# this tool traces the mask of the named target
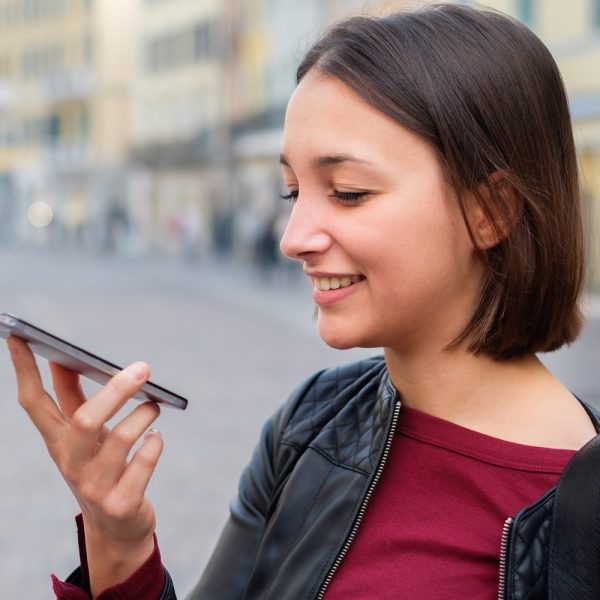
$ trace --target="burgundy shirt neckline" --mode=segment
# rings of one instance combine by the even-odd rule
[[[517,470],[560,474],[577,451],[569,449],[561,449],[527,445],[505,440],[484,434],[407,406],[402,406],[397,433],[453,452],[483,462]]]

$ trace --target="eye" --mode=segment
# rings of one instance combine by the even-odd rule
[[[298,190],[293,190],[286,194],[280,194],[280,199],[285,200],[293,204],[296,200],[298,196],[299,192]]]
[[[368,195],[368,192],[346,192],[342,191],[334,190],[332,196],[343,204],[348,205],[355,205],[359,203],[364,197]]]

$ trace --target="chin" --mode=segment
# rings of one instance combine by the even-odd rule
[[[345,350],[353,348],[358,347],[358,345],[353,343],[342,340],[336,340],[338,339],[331,340],[321,336],[324,342],[330,347],[337,350]]]
[[[359,347],[376,347],[377,344],[368,343],[366,339],[355,331],[351,331],[348,327],[333,327],[320,321],[318,324],[319,335],[328,346],[338,350],[344,350]]]

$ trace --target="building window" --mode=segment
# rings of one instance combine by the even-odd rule
[[[38,143],[40,135],[40,120],[37,118],[24,119],[22,126],[22,140],[23,144],[28,145],[32,145]]]
[[[44,53],[45,56],[43,73],[47,75],[60,73],[65,70],[65,54],[64,47],[60,45],[48,47]]]
[[[61,129],[60,117],[55,114],[49,117],[47,124],[47,128],[46,133],[48,142],[53,145],[58,143],[59,139],[60,139]]]
[[[22,56],[22,72],[25,79],[31,78],[34,73],[34,64],[32,50],[26,49]]]
[[[83,108],[79,114],[79,129],[80,139],[87,141],[90,136],[90,117],[89,113],[87,109]]]
[[[214,27],[214,23],[204,22],[190,28],[186,28],[178,31],[162,34],[147,41],[145,45],[145,62],[147,70],[151,72],[166,71],[188,66],[195,62],[201,62],[213,57],[217,50]]]
[[[218,55],[219,51],[218,42],[218,34],[217,29],[218,23],[214,21],[204,21],[196,25],[194,29],[194,61],[200,62],[214,58]]]
[[[93,63],[94,45],[93,40],[90,34],[87,34],[83,40],[83,46],[82,50],[83,64],[86,67],[90,67]]]
[[[596,29],[600,29],[600,0],[592,0],[593,4],[593,20],[594,26]]]
[[[517,7],[518,5],[518,11],[517,15],[519,19],[526,25],[530,27],[533,26],[533,8],[533,0],[518,0]]]
[[[210,47],[209,28],[207,21],[196,26],[194,30],[194,57],[196,61],[204,61],[209,54]]]

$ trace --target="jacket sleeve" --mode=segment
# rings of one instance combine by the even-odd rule
[[[165,568],[159,565],[164,583],[161,590],[154,594],[154,590],[147,592],[148,586],[144,580],[123,586],[116,586],[103,592],[98,596],[98,600],[136,600],[140,598],[162,600],[177,600],[172,580]],[[89,588],[82,575],[79,567],[63,582],[52,576],[53,588],[57,600],[90,600]],[[145,574],[140,570],[133,575],[139,579]]]
[[[266,423],[263,427],[259,443],[241,477],[237,496],[230,502],[230,514],[212,555],[199,581],[185,600],[242,600],[253,571],[256,555],[260,546],[281,472],[284,468],[281,463],[289,464],[289,454],[284,461],[279,447],[282,432],[295,408],[319,374],[318,373],[303,384],[277,412]]]
[[[150,557],[134,572],[124,581],[104,591],[98,596],[98,600],[135,600],[139,598],[150,600],[176,600],[173,584],[170,576],[163,566],[157,540],[155,534],[154,539],[154,549]],[[76,518],[78,540],[80,559],[80,566],[63,582],[56,577],[52,576],[53,589],[57,600],[79,600],[91,598],[86,548],[85,543],[85,531],[82,517],[80,513]]]

